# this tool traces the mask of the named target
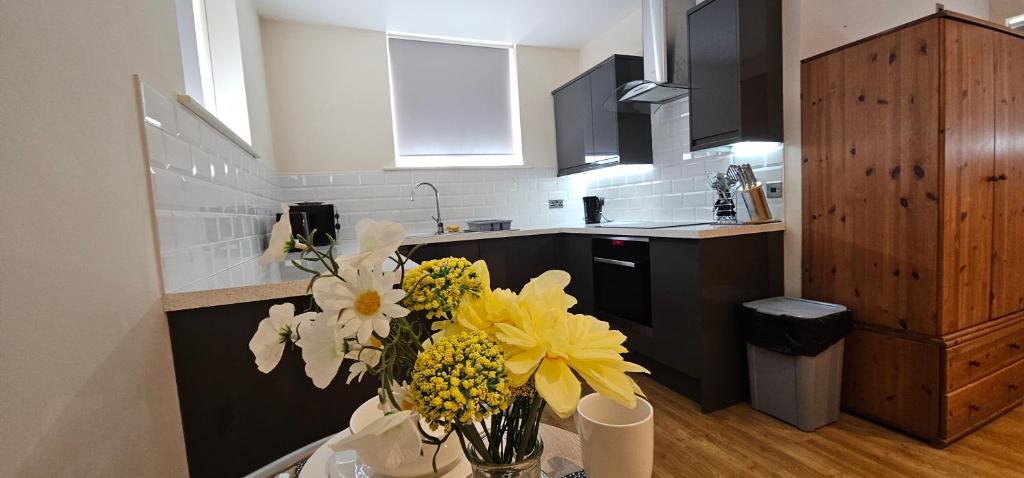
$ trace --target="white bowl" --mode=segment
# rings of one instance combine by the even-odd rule
[[[463,451],[455,438],[450,437],[442,443],[438,452],[436,461],[438,473],[434,473],[432,464],[436,448],[432,445],[427,444],[423,445],[423,455],[405,462],[395,469],[385,469],[381,463],[375,463],[372,458],[360,456],[361,461],[371,466],[375,472],[375,476],[384,476],[392,478],[410,478],[431,477],[441,475],[455,467],[464,457]],[[350,419],[350,429],[352,433],[357,433],[378,418],[383,417],[383,412],[378,408],[379,400],[375,395],[362,404],[352,415]],[[427,423],[421,420],[421,427],[433,436],[440,439],[444,436],[444,430],[430,431]]]

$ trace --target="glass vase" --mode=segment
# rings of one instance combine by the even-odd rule
[[[538,436],[536,445],[532,453],[528,455],[521,460],[510,464],[499,464],[482,462],[476,459],[475,453],[469,453],[468,459],[472,468],[472,478],[548,478],[548,475],[544,473],[541,469],[543,450],[543,443]]]

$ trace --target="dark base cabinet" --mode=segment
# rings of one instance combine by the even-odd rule
[[[305,375],[299,350],[287,349],[275,371],[264,375],[257,370],[247,344],[271,305],[291,301],[300,312],[308,307],[308,297],[298,297],[167,313],[190,475],[197,477],[239,476],[250,472],[302,446],[346,428],[351,414],[359,404],[374,395],[378,383],[369,375],[359,384],[345,385],[348,363],[326,390],[318,390]],[[707,413],[748,399],[745,347],[737,325],[741,302],[782,294],[782,232],[697,240],[650,239],[651,287],[651,328],[635,322],[611,320],[613,326],[628,336],[629,359],[649,367],[655,380],[698,402]],[[452,256],[487,260],[493,286],[518,291],[532,278],[550,269],[564,269],[573,276],[567,291],[579,300],[572,312],[595,315],[593,236],[567,234],[474,240],[424,245],[412,257],[418,261]]]
[[[173,312],[168,313],[171,343],[190,477],[216,477],[243,476],[303,446],[348,427],[349,417],[361,403],[375,395],[378,382],[368,374],[361,383],[345,384],[348,362],[326,389],[317,389],[305,374],[299,350],[286,349],[278,366],[269,375],[258,372],[248,344],[260,321],[267,316],[270,305],[288,302],[295,304],[297,311],[304,311],[310,302],[306,296]]]
[[[653,350],[631,350],[656,362],[659,366],[652,370],[655,379],[677,390],[700,404],[702,411],[710,412],[748,400],[749,393],[745,347],[738,320],[742,302],[783,294],[783,232],[768,233],[696,240],[651,239]]]
[[[486,261],[491,277],[492,288],[506,288],[517,292],[533,278],[547,271],[558,267],[555,256],[556,252],[556,236],[552,235],[495,239],[478,241],[479,247],[480,259]]]
[[[593,268],[592,237],[588,236],[576,235],[563,235],[558,237],[557,248],[557,260],[559,267],[571,275],[571,280],[566,292],[577,299],[577,304],[571,311],[575,313],[591,315],[595,314],[594,293]]]
[[[471,261],[485,260],[487,264],[492,288],[506,288],[517,292],[531,279],[550,269],[557,268],[556,259],[556,236],[552,235],[532,236],[449,242],[421,245],[410,257],[413,261],[419,262],[447,257],[461,257]],[[404,246],[400,249],[405,255],[412,251],[411,247]]]

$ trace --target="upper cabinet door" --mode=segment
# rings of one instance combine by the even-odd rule
[[[989,29],[954,20],[942,19],[944,46],[943,94],[945,107],[943,120],[945,158],[943,179],[942,285],[942,334],[981,324],[990,319],[993,236],[993,181],[995,164],[994,117],[994,51],[1001,34]]]
[[[554,92],[554,101],[556,136],[556,151],[559,170],[583,166],[585,162],[585,156],[588,152],[593,150],[593,140],[590,98],[590,78],[585,76]]]
[[[1024,137],[1021,133],[1024,121],[1024,39],[1002,34],[998,43],[995,55],[995,160],[994,229],[992,318],[998,318],[1024,309],[1024,229]]]
[[[590,82],[590,96],[593,125],[593,149],[587,154],[602,157],[619,155],[617,102],[616,91],[616,61],[610,61],[602,64],[588,75]]]
[[[740,122],[739,113],[740,90],[739,75],[739,63],[738,0],[716,0],[708,2],[689,15],[688,26],[689,30],[690,80],[692,89],[690,93],[690,129],[691,143],[695,145],[739,135]]]

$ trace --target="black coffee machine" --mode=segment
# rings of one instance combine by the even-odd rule
[[[594,224],[602,222],[602,211],[604,203],[604,198],[595,196],[587,196],[582,198],[584,203],[585,219],[585,224]]]

